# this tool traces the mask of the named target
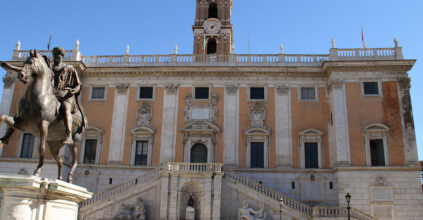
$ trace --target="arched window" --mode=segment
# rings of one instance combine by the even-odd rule
[[[207,54],[216,54],[216,40],[214,39],[209,39],[207,45]]]
[[[209,12],[208,16],[209,14],[208,18],[218,18],[218,8],[216,3],[212,2],[213,3],[210,3],[209,8]]]
[[[207,163],[207,148],[205,145],[201,144],[195,144],[191,149],[191,155],[190,162],[193,163]]]

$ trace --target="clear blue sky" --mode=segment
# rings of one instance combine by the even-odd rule
[[[393,38],[397,37],[406,59],[417,59],[417,63],[409,73],[412,79],[412,96],[419,153],[419,158],[423,159],[423,114],[417,114],[423,111],[422,95],[423,91],[423,31],[423,0],[356,0],[352,1],[338,0],[234,0],[232,15],[236,53],[248,53],[248,35],[250,34],[251,53],[279,53],[280,44],[285,45],[285,53],[301,53],[305,54],[318,53],[327,54],[331,45],[331,38],[335,39],[338,48],[361,48],[361,27],[364,27],[366,47],[393,47]],[[76,39],[80,39],[80,49],[83,55],[115,55],[124,53],[126,45],[130,44],[130,54],[157,54],[160,42],[160,54],[168,54],[172,52],[174,44],[178,44],[180,54],[192,54],[193,39],[191,26],[194,22],[195,12],[195,0],[125,0],[115,1],[83,0],[63,1],[51,0],[35,1],[31,0],[23,1],[2,1],[0,17],[1,24],[0,45],[0,60],[10,60],[16,41],[21,40],[21,49],[46,49],[49,36],[52,31],[52,46],[61,46],[68,50],[74,48]],[[6,71],[0,70],[0,76],[4,76]],[[4,85],[0,82],[1,91]]]

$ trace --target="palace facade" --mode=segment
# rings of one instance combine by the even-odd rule
[[[111,219],[134,215],[136,209],[142,204],[147,219],[192,219],[191,214],[197,219],[238,219],[244,201],[254,210],[262,210],[249,219],[295,219],[345,219],[347,214],[345,195],[351,194],[351,216],[356,219],[422,219],[423,201],[420,174],[410,96],[410,79],[407,72],[414,66],[415,60],[404,59],[398,42],[394,39],[394,48],[337,48],[334,43],[327,54],[285,54],[281,48],[281,54],[235,54],[233,47],[233,27],[231,21],[232,0],[197,0],[196,17],[193,27],[194,45],[193,54],[177,54],[177,47],[171,55],[132,55],[100,56],[82,56],[78,42],[73,50],[66,50],[65,61],[77,68],[84,86],[80,97],[86,112],[89,124],[79,148],[78,165],[74,179],[75,184],[85,187],[96,195],[80,205],[80,219]],[[28,133],[16,131],[9,143],[0,149],[0,173],[31,174],[36,167],[39,140]],[[24,94],[25,85],[17,80],[15,72],[6,72],[0,113],[15,115],[18,101]],[[21,50],[19,42],[9,63],[20,66],[29,55],[29,51]],[[43,170],[43,177],[56,178],[56,163],[50,158]],[[69,169],[70,154],[65,147],[61,154]],[[187,208],[190,193],[194,201],[194,211]],[[50,57],[52,51],[39,51]],[[2,135],[6,128],[3,124]]]

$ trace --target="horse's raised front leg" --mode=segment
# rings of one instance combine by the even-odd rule
[[[33,175],[38,176],[40,175],[41,169],[43,166],[46,141],[48,133],[48,128],[49,122],[45,121],[42,121],[40,127],[40,138],[39,157],[39,163],[36,170],[35,170]]]
[[[57,179],[62,180],[62,163],[60,155],[59,157],[60,146],[61,148],[61,143],[59,142],[48,142],[48,145],[51,153],[54,159],[56,160],[58,168],[58,175]]]
[[[70,183],[72,183],[72,177],[73,173],[76,168],[77,164],[77,158],[76,160],[77,153],[77,149],[76,144],[71,144],[73,145],[69,145],[69,149],[71,153],[72,157],[72,165],[68,175],[67,181]]]
[[[4,122],[8,124],[8,126],[6,132],[4,136],[0,138],[0,144],[8,144],[9,139],[14,132],[15,130],[15,128],[13,127],[15,124],[14,118],[10,116],[4,115],[0,115],[0,122]]]

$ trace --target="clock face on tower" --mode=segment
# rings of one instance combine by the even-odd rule
[[[203,27],[204,25],[204,30],[206,34],[217,34],[219,33],[221,28],[221,24],[219,20],[215,19],[209,19],[205,21]]]

